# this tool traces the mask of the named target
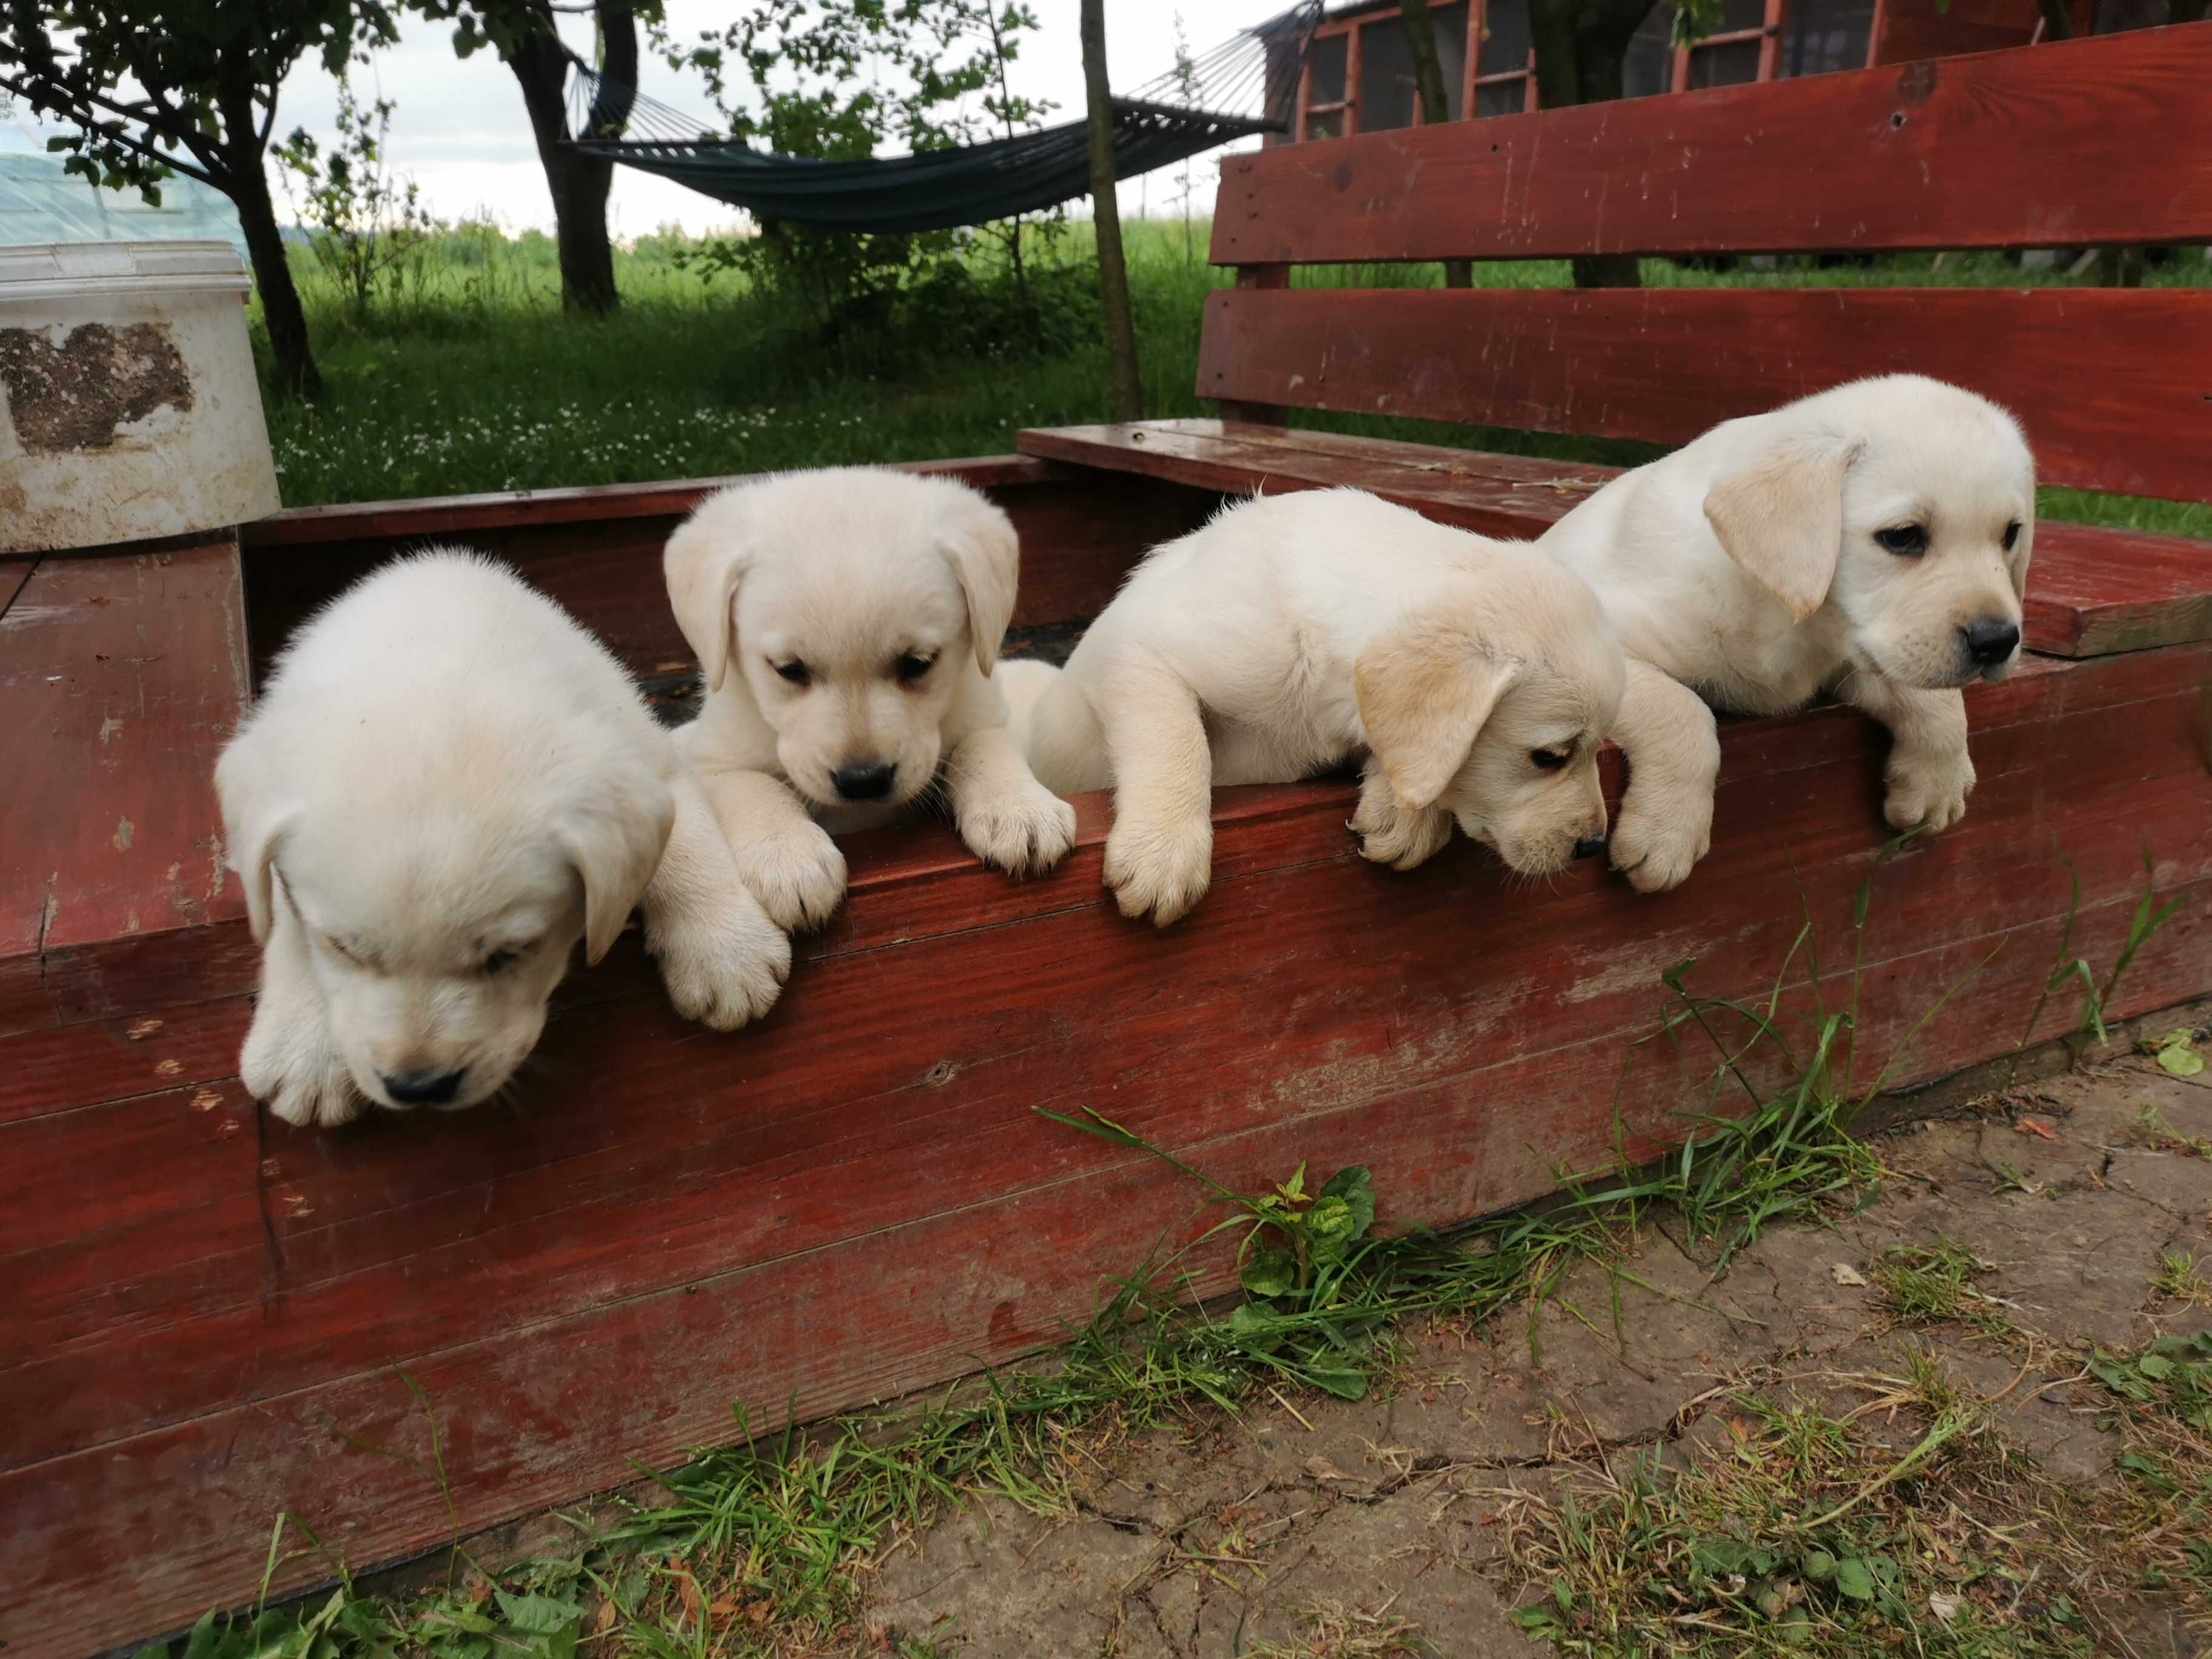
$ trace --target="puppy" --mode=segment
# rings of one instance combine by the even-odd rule
[[[340,597],[296,635],[216,769],[230,862],[243,879],[253,938],[264,949],[260,995],[241,1058],[243,1081],[278,1116],[295,1124],[341,1125],[369,1103],[392,1109],[469,1107],[500,1091],[539,1038],[551,994],[579,938],[597,963],[642,897],[647,943],[678,1012],[725,1030],[762,1014],[774,1003],[791,962],[788,942],[741,885],[709,809],[619,663],[559,608],[500,566],[463,551],[437,550],[387,565]]]
[[[1524,544],[1496,542],[1441,526],[1357,490],[1340,489],[1249,501],[1150,556],[1083,638],[1063,673],[1037,692],[1028,732],[1030,759],[1047,786],[1066,793],[1113,786],[1116,816],[1106,845],[1105,878],[1124,915],[1170,925],[1200,900],[1211,878],[1211,785],[1293,781],[1365,753],[1356,830],[1366,858],[1406,870],[1444,845],[1454,823],[1526,875],[1550,875],[1606,830],[1595,757],[1622,696],[1623,659],[1596,600],[1585,585]]]
[[[1895,375],[1853,382],[1760,416],[1725,422],[1668,458],[1618,477],[1559,521],[1538,544],[1595,587],[1632,661],[1629,692],[1616,738],[1630,762],[1630,784],[1611,840],[1612,860],[1641,890],[1677,885],[1708,849],[1719,750],[1712,715],[1696,692],[1724,709],[1756,714],[1790,711],[1824,690],[1875,717],[1893,732],[1884,815],[1893,828],[1939,830],[1959,820],[1974,781],[1960,686],[2005,677],[2017,659],[2036,503],[2033,459],[2014,417],[1982,397],[1921,376]]]
[[[728,488],[707,499],[667,543],[664,568],[675,618],[698,657],[708,694],[700,718],[678,738],[737,854],[739,874],[779,926],[794,929],[824,922],[845,891],[846,861],[830,836],[892,823],[941,780],[960,836],[982,861],[1018,874],[1050,870],[1074,840],[1073,810],[1036,781],[1007,724],[1007,706],[991,677],[1016,599],[1019,549],[1012,522],[978,493],[952,480],[876,469],[843,468],[779,475]]]

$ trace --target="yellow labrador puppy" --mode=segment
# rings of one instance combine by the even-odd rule
[[[1617,477],[1561,520],[1538,544],[1596,589],[1631,659],[1628,696],[1616,738],[1630,762],[1630,783],[1611,841],[1613,863],[1645,891],[1677,885],[1708,849],[1719,750],[1712,715],[1698,694],[1724,709],[1759,714],[1790,711],[1826,691],[1874,716],[1893,732],[1884,815],[1893,828],[1941,830],[1960,818],[1973,782],[1961,685],[2004,678],[2016,661],[2036,512],[2033,459],[2008,412],[1972,392],[1920,376],[1895,375],[1853,382],[1760,416],[1722,423],[1671,456]]]
[[[720,1029],[734,1028],[773,1006],[791,963],[788,942],[739,884],[711,812],[619,662],[556,605],[490,560],[440,550],[386,565],[340,597],[295,635],[216,770],[229,860],[243,879],[252,934],[264,951],[260,993],[241,1058],[244,1082],[278,1117],[297,1124],[340,1125],[372,1103],[393,1109],[466,1108],[499,1092],[534,1045],[577,941],[597,963],[642,900],[646,939],[678,1012]]]
[[[1444,846],[1454,823],[1526,875],[1553,874],[1606,831],[1595,757],[1623,696],[1622,654],[1589,587],[1525,544],[1497,542],[1438,525],[1358,490],[1338,489],[1249,501],[1149,556],[1087,632],[1060,676],[1023,665],[1014,684],[1032,763],[1045,784],[1065,793],[1113,787],[1116,817],[1106,846],[1105,878],[1124,914],[1168,926],[1200,902],[1210,882],[1212,785],[1294,781],[1362,754],[1366,757],[1354,828],[1370,860],[1410,870]]]
[[[977,492],[955,481],[866,467],[775,475],[711,495],[669,539],[664,568],[677,622],[698,657],[708,693],[701,715],[678,739],[737,855],[738,873],[778,925],[796,929],[824,922],[845,891],[846,863],[830,835],[877,827],[899,818],[941,779],[960,836],[979,859],[1017,874],[1049,870],[1073,843],[1074,811],[1036,781],[1007,726],[1007,708],[991,676],[1018,592],[1018,545],[1012,521]]]

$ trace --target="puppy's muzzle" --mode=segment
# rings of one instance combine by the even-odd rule
[[[895,763],[870,762],[841,766],[832,773],[832,781],[840,796],[845,799],[858,801],[883,799],[890,794],[897,768]]]
[[[1575,842],[1572,850],[1572,857],[1577,860],[1601,856],[1606,852],[1608,842],[1604,835],[1581,838]]]
[[[1977,671],[1985,671],[2000,666],[2010,659],[2021,641],[2019,625],[1998,617],[1983,617],[1960,629],[1961,646],[1968,660]]]
[[[443,1106],[451,1104],[459,1093],[465,1073],[465,1068],[442,1073],[416,1073],[381,1075],[380,1080],[392,1100],[402,1105]]]

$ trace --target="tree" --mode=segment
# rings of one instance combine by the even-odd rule
[[[1141,389],[1116,196],[1111,95],[1109,88],[1103,0],[1082,0],[1080,16],[1082,53],[1085,76],[1089,156],[1103,312],[1110,362],[1110,410],[1115,422],[1133,422],[1142,418]]]
[[[514,76],[521,91],[555,211],[557,252],[564,307],[597,313],[611,313],[620,304],[605,218],[614,163],[569,147],[574,137],[617,138],[627,127],[639,64],[639,25],[658,27],[662,17],[660,0],[588,0],[599,38],[600,88],[580,134],[570,131],[564,89],[570,58],[558,35],[550,0],[408,0],[427,16],[455,22],[454,50],[465,58],[489,45]]]
[[[0,0],[0,85],[48,118],[78,129],[49,145],[69,153],[67,168],[110,189],[135,185],[158,204],[160,179],[175,172],[197,179],[223,192],[237,205],[283,392],[313,397],[322,390],[298,293],[292,281],[264,166],[282,79],[302,56],[314,51],[331,73],[340,74],[358,47],[396,40],[395,20],[387,0]]]
[[[1625,64],[1631,40],[1651,9],[1653,0],[1528,0],[1539,101],[1547,109],[1618,100],[1623,96]],[[1577,287],[1638,287],[1638,264],[1632,253],[1577,257],[1571,263]]]
[[[327,152],[303,129],[296,129],[277,151],[286,194],[298,216],[313,227],[314,257],[345,293],[356,325],[367,322],[377,290],[416,270],[434,222],[420,205],[417,186],[392,173],[385,153],[392,101],[382,98],[366,106],[356,97],[349,80],[341,76],[337,114],[337,140]],[[307,200],[301,215],[295,183]]]

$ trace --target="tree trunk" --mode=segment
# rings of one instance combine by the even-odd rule
[[[1413,59],[1424,124],[1437,125],[1449,121],[1449,102],[1426,0],[1400,0],[1410,54]],[[1471,261],[1461,259],[1443,261],[1444,286],[1465,289],[1472,286]],[[1467,44],[1469,51],[1478,50],[1479,43],[1471,38]]]
[[[227,150],[219,181],[235,205],[248,250],[276,370],[276,386],[283,396],[319,398],[325,388],[313,358],[303,308],[292,276],[269,189],[259,146],[242,138]],[[251,135],[255,130],[250,118],[242,128],[232,128],[227,114],[225,130]]]
[[[612,177],[612,163],[571,149],[563,90],[568,60],[550,28],[525,37],[513,53],[508,65],[520,83],[556,216],[557,254],[564,307],[604,314],[619,307],[605,210]],[[607,80],[626,88],[635,85],[638,46],[634,13],[626,0],[601,0],[597,9],[601,28]],[[604,136],[620,132],[628,120],[627,105],[611,102],[592,111],[592,130]]]
[[[1623,95],[1626,58],[1631,40],[1651,9],[1652,0],[1528,0],[1540,105],[1546,109],[1618,100]],[[1629,253],[1579,256],[1571,262],[1577,288],[1632,288],[1641,286],[1637,258]]]
[[[1086,82],[1091,178],[1097,245],[1102,304],[1111,365],[1111,415],[1115,421],[1127,422],[1142,419],[1141,390],[1115,188],[1112,115],[1104,42],[1103,0],[1081,0],[1081,42]]]

